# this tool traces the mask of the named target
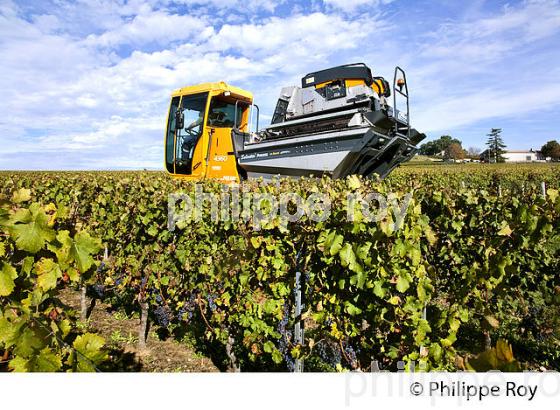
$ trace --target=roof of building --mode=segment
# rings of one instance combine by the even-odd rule
[[[505,150],[504,153],[507,154],[537,154],[541,152],[539,150],[535,150],[531,149],[529,150]],[[486,149],[480,154],[484,153],[488,151],[488,149]]]

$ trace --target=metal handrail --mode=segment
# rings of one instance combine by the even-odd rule
[[[396,99],[398,93],[404,97],[406,101],[406,112],[407,116],[406,120],[407,130],[407,138],[411,139],[410,138],[410,129],[411,131],[410,122],[410,116],[409,97],[408,84],[405,72],[401,67],[397,66],[395,68],[393,83],[393,114],[396,120],[395,125],[395,132],[399,133],[398,132],[399,121],[397,113],[398,112],[397,108]],[[398,73],[402,74],[402,78],[404,82],[404,86],[405,92],[402,92],[401,88],[397,86],[397,75]]]
[[[242,101],[241,102],[257,109],[257,115],[256,132],[258,132],[259,128],[259,124],[260,110],[257,104],[250,104],[250,105]],[[238,128],[237,119],[237,112],[238,104],[241,100],[236,100],[234,112],[234,128]],[[253,112],[251,109],[251,116],[250,114],[249,124],[252,124],[252,120]]]

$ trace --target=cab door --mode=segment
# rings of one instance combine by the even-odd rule
[[[205,171],[205,164],[204,157],[206,150],[203,143],[207,141],[205,120],[206,116],[208,101],[208,93],[199,93],[197,94],[185,95],[181,97],[177,96],[172,98],[169,114],[166,138],[166,152],[165,154],[167,171],[173,174],[195,179],[204,177]],[[183,125],[177,123],[177,113],[181,111],[183,119]]]
[[[211,178],[218,179],[224,182],[239,182],[239,176],[237,166],[237,160],[234,152],[231,134],[232,128],[243,126],[243,121],[247,121],[248,111],[246,103],[240,102],[236,104],[236,100],[221,94],[211,98],[208,113],[207,125],[208,133],[208,160],[207,177]]]
[[[175,146],[175,171],[177,174],[190,175],[194,178],[198,178],[203,177],[205,172],[204,155],[204,143],[207,130],[205,126],[205,116],[207,108],[208,93],[201,93],[199,94],[186,95],[182,97],[180,106],[182,111],[184,120],[182,129],[177,130]]]
[[[208,127],[209,141],[209,157],[207,173],[207,177],[221,180],[225,182],[239,182],[236,157],[233,150],[233,146],[231,136],[231,128],[213,127]]]

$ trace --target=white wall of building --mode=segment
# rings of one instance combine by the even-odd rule
[[[503,155],[505,162],[545,162],[545,158],[541,157],[540,153],[539,151],[531,150],[524,151],[524,150],[514,150],[510,151],[506,151]],[[480,160],[487,162],[493,162],[493,158],[489,158],[488,155],[489,155],[488,150],[486,150],[480,154]]]
[[[503,154],[504,159],[505,157],[506,162],[529,162],[536,161],[540,159],[537,154],[536,152],[532,152],[526,151],[528,152],[507,152]]]

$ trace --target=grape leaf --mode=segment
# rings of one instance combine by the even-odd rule
[[[35,270],[37,274],[37,284],[43,291],[47,291],[56,287],[57,283],[57,279],[62,277],[62,272],[58,264],[51,259],[46,258],[42,258],[35,264]]]
[[[501,360],[507,362],[512,362],[514,359],[513,355],[512,346],[506,341],[502,339],[499,339],[496,344],[496,353],[498,360]]]
[[[28,372],[28,360],[20,356],[18,356],[9,361],[9,367],[12,371],[17,372]]]
[[[28,357],[32,355],[36,351],[42,349],[44,345],[41,339],[29,328],[25,328],[19,337],[16,346],[14,350],[15,355],[19,356]]]
[[[27,209],[19,209],[13,216],[12,221],[14,224],[11,228],[11,233],[15,238],[16,244],[19,249],[32,253],[36,253],[44,246],[46,242],[54,239],[55,233],[48,225],[49,218],[39,204],[34,203]]]
[[[487,324],[489,324],[492,328],[496,329],[499,328],[499,322],[493,315],[489,314],[488,314],[484,316],[484,318]]]
[[[38,354],[31,363],[30,371],[39,372],[55,372],[61,369],[62,365],[61,358],[57,354],[47,347]]]
[[[102,350],[106,340],[96,334],[86,333],[77,337],[72,346],[79,352],[70,359],[72,365],[74,358],[77,360],[76,369],[80,372],[91,372],[95,371],[95,367],[109,358],[106,352]]]
[[[498,235],[503,236],[509,236],[513,232],[512,230],[507,223],[504,223],[501,228],[498,232]]]
[[[347,178],[348,185],[350,189],[355,190],[361,187],[361,182],[359,176],[355,175],[352,175]]]
[[[100,251],[102,247],[99,239],[92,238],[87,231],[79,231],[72,240],[68,231],[60,231],[57,236],[57,240],[62,246],[54,250],[60,260],[68,263],[75,262],[77,267],[81,272],[85,272],[93,265],[94,261],[92,255]]]
[[[12,197],[12,201],[15,203],[19,203],[29,201],[31,198],[31,189],[21,188],[18,190],[13,192]]]
[[[272,359],[276,364],[280,364],[281,363],[283,359],[282,358],[282,354],[279,350],[275,349],[272,353]]]
[[[36,355],[29,358],[25,358],[21,356],[17,356],[9,362],[9,367],[16,372],[55,372],[61,369],[62,365],[61,358],[47,347],[46,347]]]
[[[410,284],[409,280],[403,275],[400,275],[397,280],[396,284],[396,288],[399,292],[403,293],[409,288]]]
[[[358,315],[358,314],[362,313],[362,310],[350,302],[346,300],[345,305],[345,309],[348,314],[352,316]]]
[[[384,282],[382,280],[378,280],[374,282],[374,287],[373,291],[376,296],[380,298],[384,298],[386,293],[386,291],[383,287]]]
[[[2,268],[0,271],[0,296],[7,296],[11,294],[15,286],[15,282],[14,281],[17,277],[17,273],[15,269],[10,265],[2,261]]]
[[[329,252],[331,256],[338,254],[342,247],[343,239],[344,239],[342,235],[336,235],[330,247]]]
[[[559,191],[556,189],[548,189],[547,192],[547,194],[550,198],[553,203],[557,200],[556,199],[559,195]]]
[[[19,326],[17,324],[15,325],[6,318],[4,317],[0,317],[0,343],[8,347],[12,346],[17,340],[18,332],[21,327],[21,323]]]
[[[340,250],[339,255],[341,262],[342,266],[346,267],[353,263],[355,263],[356,259],[354,252],[350,243],[346,243]]]

